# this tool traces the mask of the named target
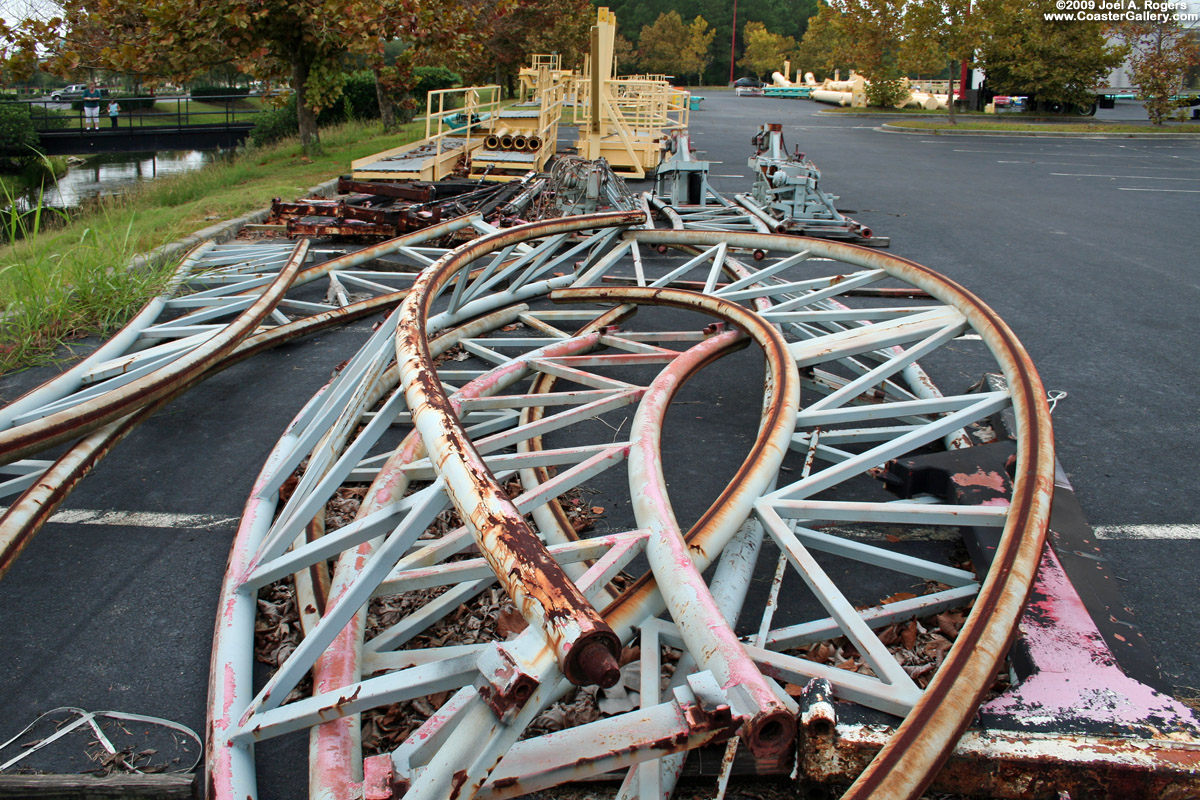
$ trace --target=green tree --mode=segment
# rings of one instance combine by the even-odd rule
[[[782,69],[785,60],[791,59],[797,49],[797,44],[794,38],[773,33],[761,22],[747,22],[744,30],[745,50],[742,58],[737,61],[738,65],[753,72],[755,76],[761,76]]]
[[[977,42],[975,26],[971,24],[970,7],[971,0],[928,0],[924,2],[910,4],[905,13],[899,57],[902,68],[910,73],[929,75],[940,73],[949,63],[948,111],[951,124],[955,123],[953,96],[956,68],[960,63],[971,61]]]
[[[799,69],[812,71],[820,75],[829,75],[839,69],[849,69],[849,64],[841,58],[846,49],[842,41],[843,34],[837,22],[841,12],[823,1],[814,16],[808,21],[808,25],[796,52],[796,62]]]
[[[679,12],[673,10],[659,15],[653,23],[642,28],[639,38],[638,55],[638,62],[642,70],[651,74],[673,74],[681,69],[688,42],[688,31]]]
[[[907,5],[906,0],[831,0],[830,7],[835,13],[830,15],[829,22],[836,34],[833,38],[837,59],[848,63],[869,81],[880,81],[903,77],[904,71],[900,66],[899,53],[903,38],[903,21]]]
[[[629,75],[637,70],[637,55],[635,47],[631,41],[619,32],[614,39],[614,68],[617,75]]]
[[[1053,104],[1071,104],[1086,107],[1094,103],[1094,89],[1124,57],[1125,47],[1109,43],[1103,23],[1079,21],[1052,21],[1045,19],[1044,14],[1053,10],[1053,0],[976,0],[971,15],[979,37],[976,62],[986,73],[989,87],[999,94],[1035,94],[1039,102]]]
[[[636,42],[643,27],[652,23],[663,13],[679,11],[682,19],[690,19],[697,15],[702,15],[715,33],[711,50],[711,61],[705,70],[703,83],[724,83],[730,75],[731,43],[734,39],[732,7],[727,0],[611,0],[605,3],[617,16],[620,33]],[[817,12],[818,0],[738,0],[735,60],[744,52],[745,44],[741,29],[747,20],[762,22],[770,31],[799,40],[804,35],[809,19]]]
[[[1160,125],[1175,114],[1178,107],[1171,98],[1183,90],[1189,70],[1200,63],[1200,48],[1195,33],[1184,28],[1179,21],[1177,12],[1160,12],[1161,16],[1149,21],[1129,21],[1122,24],[1119,33],[1130,49],[1129,62],[1132,82],[1138,89],[1139,99],[1143,100],[1148,117],[1153,124]]]
[[[712,59],[711,48],[716,32],[703,17],[697,15],[687,29],[687,38],[681,54],[680,67],[680,73],[689,76],[695,74],[698,80],[702,80],[702,74]]]

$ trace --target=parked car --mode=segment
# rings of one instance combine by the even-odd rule
[[[754,77],[743,77],[734,81],[733,85],[735,89],[738,88],[761,88],[764,86],[764,82]]]
[[[56,101],[70,101],[82,99],[83,95],[87,88],[87,84],[72,84],[62,89],[51,92],[51,100]],[[103,87],[98,87],[102,97],[108,95],[108,90]]]

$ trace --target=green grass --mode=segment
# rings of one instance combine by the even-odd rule
[[[1200,134],[1200,126],[1155,126],[1143,124],[1083,122],[1040,123],[1017,121],[973,121],[961,122],[953,126],[943,121],[903,120],[889,123],[891,126],[936,132],[940,131],[971,130],[997,132],[1042,132],[1122,134],[1135,133],[1193,133]]]
[[[156,293],[175,265],[166,263],[154,270],[131,272],[125,268],[132,257],[223,220],[269,206],[273,197],[298,198],[311,186],[348,171],[352,160],[419,139],[424,133],[423,122],[404,126],[397,134],[383,135],[378,123],[350,123],[321,131],[324,154],[308,158],[294,138],[271,147],[248,151],[197,171],[152,181],[126,194],[97,201],[65,224],[51,228],[30,221],[22,239],[0,249],[0,373],[50,361],[58,345],[74,337],[111,334]]]

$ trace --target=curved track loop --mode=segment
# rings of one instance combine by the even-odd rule
[[[534,224],[484,237],[453,251],[423,274],[406,302],[293,422],[259,476],[231,554],[214,644],[207,793],[229,799],[255,796],[254,743],[308,729],[312,796],[505,797],[629,767],[620,797],[658,798],[671,791],[682,761],[677,753],[737,735],[759,756],[779,755],[794,742],[796,706],[782,686],[826,678],[837,696],[905,719],[895,738],[847,796],[917,797],[991,683],[1015,625],[1045,533],[1053,464],[1048,413],[1036,374],[1007,326],[967,291],[913,262],[849,245],[754,233],[643,230],[639,214],[611,214]],[[1009,504],[967,508],[925,496],[899,500],[882,492],[870,472],[893,459],[964,440],[963,429],[1011,408],[1020,436]],[[717,369],[720,358],[740,383],[727,402],[752,404],[747,442],[726,454],[685,447],[685,459],[714,462],[683,466],[662,437],[684,422],[666,416],[685,384]],[[972,603],[975,607],[936,676],[923,691],[874,632],[893,622]],[[897,530],[965,524],[1004,528],[993,571],[982,578],[921,553],[864,540],[882,525]],[[280,580],[295,583],[306,636],[263,687],[252,685],[255,601],[259,589]],[[817,610],[802,621],[774,622],[775,598],[769,598],[749,640],[735,633],[759,601],[746,599],[757,562],[777,550],[780,568]],[[955,362],[971,347],[972,369],[1004,371],[1011,391],[941,395],[916,360]],[[849,641],[866,667],[852,672],[805,658],[796,647],[840,636]],[[928,592],[887,604],[855,596],[862,573],[883,574],[897,586],[930,581]],[[576,486],[609,507],[606,531],[581,539],[567,511],[582,504]],[[667,485],[672,473],[712,488],[709,502],[680,519]],[[353,486],[363,499],[354,519],[335,529],[326,508]],[[622,644],[618,687],[597,690],[576,684],[609,683],[616,652],[609,634]],[[934,300],[887,300],[898,283]],[[758,270],[736,259],[738,249],[768,255]],[[851,565],[845,586],[830,570],[829,555]],[[474,608],[483,627],[464,634],[462,610]],[[641,579],[623,579],[621,569],[649,564]],[[638,328],[610,327],[637,309]],[[637,692],[637,701],[620,707],[620,686]],[[390,739],[380,720],[406,724]],[[753,356],[723,358],[747,344]],[[663,259],[641,254],[668,247]],[[574,305],[546,308],[545,298]],[[333,576],[318,577],[332,558]]]

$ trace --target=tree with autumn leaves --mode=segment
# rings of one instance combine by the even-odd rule
[[[518,26],[533,46],[585,41],[591,16],[579,13],[588,3],[574,1],[575,14],[561,14],[562,4],[541,0],[226,0],[63,0],[58,16],[1,31],[9,48],[3,53],[7,66],[19,68],[30,63],[34,53],[45,54],[50,69],[66,76],[83,69],[102,69],[138,75],[150,80],[184,80],[220,64],[234,63],[244,72],[258,78],[288,81],[295,93],[301,141],[307,150],[320,147],[315,114],[338,100],[349,62],[366,63],[376,74],[385,126],[390,122],[392,103],[415,84],[411,69],[426,64],[454,66],[478,64],[501,49],[486,50],[495,31],[508,16],[521,15]],[[397,58],[385,59],[385,46],[398,41],[405,45]]]
[[[1182,111],[1172,98],[1183,92],[1185,77],[1190,69],[1200,63],[1200,42],[1197,31],[1183,28],[1177,12],[1172,11],[1147,20],[1130,20],[1120,26],[1120,36],[1130,49],[1129,63],[1131,80],[1138,89],[1139,99],[1143,100],[1148,117],[1153,124],[1160,125],[1174,116],[1181,115]]]
[[[1088,107],[1094,99],[1093,90],[1122,59],[1124,48],[1109,41],[1105,27],[1098,22],[1048,21],[1043,14],[1054,9],[1052,0],[828,0],[819,11],[800,47],[800,58],[810,55],[827,63],[847,63],[872,81],[896,79],[908,74],[939,74],[953,62],[969,61],[986,72],[989,85],[998,93],[1035,94],[1045,102]]]

